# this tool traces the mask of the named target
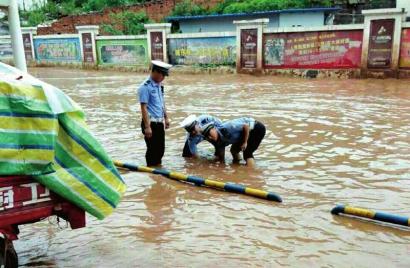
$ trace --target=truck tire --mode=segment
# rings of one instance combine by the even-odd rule
[[[0,268],[17,268],[18,266],[18,259],[17,254],[11,242],[6,242],[5,239],[4,239],[0,237]],[[6,249],[6,243],[8,244],[7,249],[6,251],[5,247]]]

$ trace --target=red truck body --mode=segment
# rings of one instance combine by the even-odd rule
[[[10,176],[0,177],[0,231],[7,239],[12,240],[17,239],[19,225],[37,222],[52,215],[56,215],[68,221],[72,229],[80,228],[85,226],[85,212],[82,210],[66,201],[37,182],[30,177],[24,176]]]

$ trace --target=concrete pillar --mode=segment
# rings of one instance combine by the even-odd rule
[[[21,29],[20,26],[20,21],[19,17],[17,1],[8,1],[8,15],[9,27],[13,52],[14,62],[15,66],[22,71],[27,72],[26,59],[25,60],[24,48]]]
[[[367,77],[375,75],[379,76],[382,74],[387,77],[397,77],[398,75],[402,22],[405,21],[405,11],[401,9],[375,9],[373,10],[363,10],[362,12],[364,16],[364,28],[361,61],[361,73],[362,77]]]
[[[99,26],[93,25],[84,25],[82,26],[76,26],[76,29],[78,32],[80,40],[80,46],[83,64],[88,65],[96,65],[97,63],[96,46],[95,38],[99,33]]]
[[[144,26],[147,31],[148,53],[150,60],[160,60],[167,63],[169,62],[167,51],[167,36],[170,32],[171,28],[171,23],[159,23],[157,24],[145,24]]]
[[[35,27],[22,27],[21,30],[22,30],[22,34],[24,49],[25,58],[27,62],[35,61],[35,57],[33,40],[33,36],[37,34],[37,28]]]
[[[237,41],[237,55],[236,66],[237,72],[254,73],[262,73],[263,69],[263,33],[264,29],[269,22],[269,19],[258,19],[254,20],[248,20],[234,21],[233,23],[236,25],[237,33],[236,37]]]

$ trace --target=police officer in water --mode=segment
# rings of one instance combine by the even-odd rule
[[[147,165],[150,166],[160,165],[165,149],[165,129],[169,129],[170,123],[166,109],[164,98],[164,89],[162,82],[169,73],[169,69],[173,66],[171,65],[160,61],[154,60],[152,62],[152,67],[150,76],[141,84],[138,90],[138,93],[142,116],[141,128],[147,148],[146,154],[145,154]]]
[[[215,154],[220,161],[224,161],[225,155],[225,147],[232,144],[231,149],[230,149],[234,162],[238,162],[240,159],[239,154],[242,150],[244,159],[248,166],[254,166],[255,163],[253,154],[259,146],[266,133],[266,128],[261,122],[249,117],[243,117],[228,121],[226,121],[219,126],[212,123],[210,123],[203,127],[202,134],[206,139],[215,145],[216,150]]]
[[[197,149],[197,145],[204,140],[204,136],[202,134],[201,129],[209,123],[213,123],[218,126],[222,124],[222,122],[220,119],[210,115],[203,114],[199,116],[191,115],[184,119],[180,124],[181,128],[182,127],[188,132],[182,155],[184,157],[198,157]]]

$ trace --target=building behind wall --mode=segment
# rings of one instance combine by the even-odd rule
[[[303,27],[322,26],[328,24],[332,24],[332,18],[334,13],[340,9],[338,8],[308,8],[304,9],[275,10],[269,11],[248,13],[230,14],[205,15],[191,16],[180,16],[168,17],[166,20],[179,28],[180,32],[185,33],[210,32],[214,32],[235,31],[236,29],[232,21],[239,20],[252,20],[262,18],[268,18],[269,22],[268,27],[272,28],[277,27]]]

